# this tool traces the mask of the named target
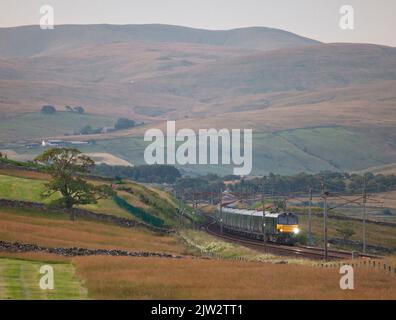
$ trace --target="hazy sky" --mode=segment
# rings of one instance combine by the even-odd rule
[[[34,0],[0,0],[0,27],[35,24],[39,23],[39,9],[41,5],[48,4],[53,5],[55,12],[55,24],[87,24],[98,23],[121,24],[162,23],[210,29],[227,29],[250,26],[264,26],[284,29],[305,36],[326,42],[361,42],[381,44],[396,46],[396,0],[155,0]],[[355,12],[355,30],[342,30],[339,26],[340,15],[339,10],[342,5],[352,5]]]

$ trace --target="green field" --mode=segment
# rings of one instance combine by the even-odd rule
[[[324,170],[339,171],[351,171],[396,161],[396,147],[393,151],[381,142],[392,132],[362,131],[340,127],[323,127],[291,130],[274,133],[256,133],[253,137],[253,169],[252,174],[267,174],[271,172],[282,174],[293,174],[304,171],[312,173]],[[148,143],[144,142],[142,137],[133,137],[129,138],[122,138],[104,141],[98,141],[96,145],[84,147],[84,151],[96,152],[103,151],[111,153],[135,164],[144,164],[144,150]],[[188,165],[177,167],[186,174],[202,174],[208,172],[222,174],[232,174],[232,167],[219,165]]]
[[[308,128],[282,131],[274,133],[254,133],[253,138],[253,175],[267,174],[271,172],[282,174],[295,174],[299,172],[316,173],[324,170],[339,171],[351,171],[362,170],[366,168],[396,162],[396,147],[382,143],[392,132],[391,130],[385,131],[381,130],[361,131],[356,129],[340,127],[322,127],[318,128]],[[145,164],[144,157],[144,151],[149,142],[144,142],[143,137],[129,137],[98,141],[94,144],[87,146],[82,146],[81,150],[85,152],[108,152],[137,165]],[[215,173],[223,175],[232,173],[233,165],[176,165],[185,174],[193,175],[209,173]],[[31,158],[44,150],[40,149],[17,148],[12,148],[20,154],[30,154]]]
[[[40,195],[45,191],[45,181],[40,180],[20,178],[12,176],[0,175],[0,198],[15,200],[28,201],[49,203],[50,201],[54,200],[59,197],[55,194],[49,198],[44,198]]]
[[[48,198],[44,198],[40,196],[45,189],[45,185],[46,181],[42,180],[30,179],[16,177],[3,175],[0,175],[0,198],[15,200],[38,202],[49,203],[53,200],[57,199],[60,196],[56,194]],[[82,207],[95,212],[107,213],[121,217],[132,219],[135,218],[125,210],[117,206],[112,199],[102,199],[96,204],[87,205]]]
[[[344,170],[351,171],[355,168],[365,168],[370,167],[376,164],[390,163],[395,158],[396,153],[390,151],[384,141],[387,140],[388,135],[392,135],[392,131],[386,132],[378,130],[363,130],[351,129],[340,127],[325,127],[323,128],[300,129],[281,132],[279,136],[286,140],[304,153],[327,163],[329,167],[334,170]]]
[[[55,262],[41,262],[7,258],[0,258],[0,300],[8,299],[21,300],[63,299],[61,300],[74,299],[87,299],[87,292],[80,282],[75,276],[75,270],[72,264]],[[53,267],[54,273],[54,290],[42,290],[39,285],[40,278],[44,275],[40,273],[40,267],[44,265],[49,265]]]
[[[66,134],[71,134],[87,125],[89,125],[94,128],[105,127],[113,127],[116,119],[111,117],[91,114],[81,114],[66,112],[57,112],[54,114],[44,114],[40,112],[30,113],[21,114],[9,119],[0,119],[0,141],[16,141],[21,140],[43,138],[51,136],[60,136]]]

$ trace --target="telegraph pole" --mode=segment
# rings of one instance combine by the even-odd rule
[[[309,245],[312,245],[313,241],[312,240],[312,188],[310,188],[309,191],[309,206],[308,217],[309,221],[308,232],[308,239]]]
[[[366,253],[366,214],[367,216],[366,207],[367,196],[366,187],[366,176],[364,176],[364,180],[363,197],[363,253]]]
[[[266,242],[266,230],[265,213],[265,201],[264,190],[264,186],[263,184],[261,198],[262,203],[263,217],[262,221],[263,235],[263,239],[264,245]]]
[[[182,193],[181,198],[181,206],[179,218],[181,220],[179,221],[181,226],[183,225],[183,220],[184,204],[184,196]]]
[[[222,189],[220,189],[220,193],[219,197],[220,201],[219,205],[220,205],[220,231],[222,235],[223,233],[223,221],[222,206]]]
[[[323,224],[324,230],[324,247],[325,261],[329,260],[328,259],[328,236],[327,217],[327,197],[329,193],[327,192],[325,192],[324,183],[322,180],[322,196],[324,200],[324,208],[323,212],[324,216],[324,226]]]
[[[274,199],[274,190],[272,187],[271,192],[271,201],[273,205],[275,204]]]

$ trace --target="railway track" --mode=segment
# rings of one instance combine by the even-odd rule
[[[211,221],[203,226],[207,233],[229,242],[237,243],[262,252],[279,254],[283,255],[301,257],[319,260],[323,260],[325,255],[323,248],[304,246],[288,246],[271,243],[264,243],[258,240],[244,238],[239,236],[220,232],[220,230],[214,221]],[[377,256],[365,254],[360,254],[352,256],[352,252],[339,250],[329,249],[328,252],[328,260],[345,260],[358,257],[363,258],[380,258]]]

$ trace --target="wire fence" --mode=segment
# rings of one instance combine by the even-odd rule
[[[343,266],[344,265],[348,265],[354,268],[356,267],[359,268],[365,268],[377,271],[381,271],[386,273],[387,274],[392,276],[396,276],[396,267],[391,263],[386,261],[369,259],[358,259],[351,262],[336,262],[318,263],[317,266],[323,268],[339,268]]]

